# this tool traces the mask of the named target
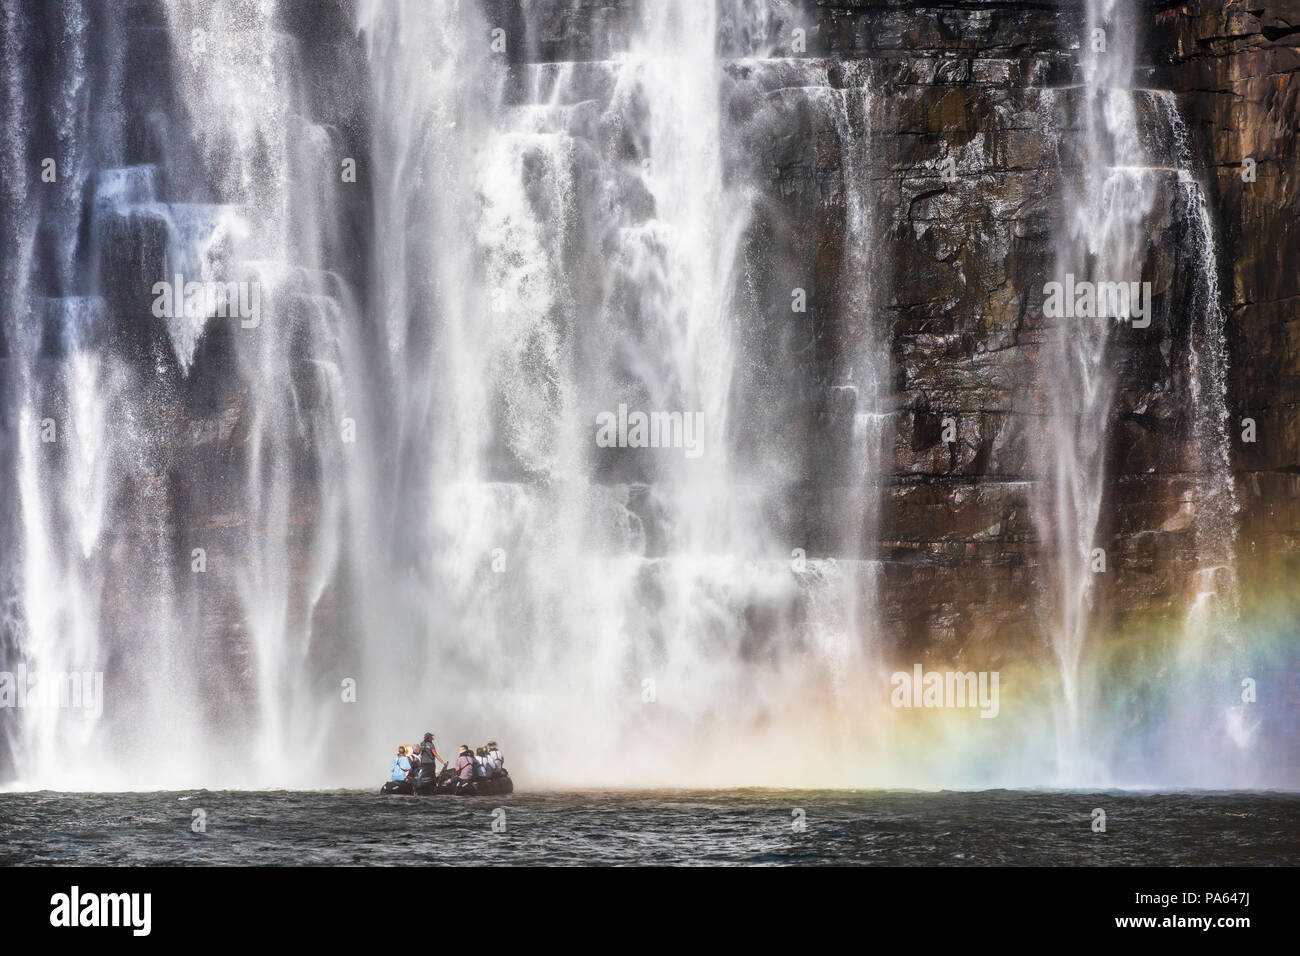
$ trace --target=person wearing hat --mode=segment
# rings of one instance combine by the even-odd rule
[[[499,773],[503,768],[503,758],[496,742],[494,741],[489,741],[486,746],[487,754],[491,762],[494,773]]]
[[[433,783],[436,776],[436,761],[443,762],[444,769],[449,763],[438,754],[434,745],[434,735],[430,732],[426,732],[418,749],[419,756],[418,761],[417,784],[428,783]]]

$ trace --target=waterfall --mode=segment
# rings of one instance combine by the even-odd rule
[[[1160,114],[1169,124],[1179,192],[1179,210],[1186,224],[1186,267],[1193,279],[1187,335],[1189,437],[1191,448],[1188,465],[1195,518],[1196,566],[1193,573],[1183,634],[1174,663],[1175,685],[1170,695],[1167,748],[1175,756],[1165,776],[1196,786],[1212,786],[1226,767],[1239,779],[1251,780],[1257,770],[1249,759],[1260,724],[1244,707],[1225,705],[1238,691],[1237,666],[1243,662],[1236,557],[1238,499],[1231,469],[1226,398],[1228,359],[1213,224],[1205,191],[1192,168],[1193,154],[1187,130],[1171,93],[1159,97]]]
[[[1237,498],[1230,465],[1230,443],[1228,434],[1227,383],[1228,359],[1214,230],[1205,190],[1193,171],[1193,153],[1186,128],[1172,95],[1164,91],[1159,95],[1160,113],[1171,129],[1177,180],[1181,194],[1181,217],[1187,225],[1186,248],[1189,268],[1196,283],[1190,301],[1193,319],[1188,324],[1187,347],[1189,370],[1188,385],[1194,459],[1190,467],[1198,475],[1200,486],[1196,528],[1198,552],[1205,572],[1213,577],[1225,611],[1235,616],[1238,601],[1235,562]]]
[[[1223,762],[1243,760],[1255,726],[1220,703],[1225,661],[1239,653],[1228,377],[1212,198],[1199,178],[1190,136],[1171,93],[1141,88],[1135,11],[1124,0],[1087,0],[1078,83],[1016,100],[998,77],[1055,75],[1056,61],[1017,66],[1000,59],[960,81],[961,57],[894,55],[892,23],[908,15],[886,4],[882,33],[868,36],[876,10],[853,20],[789,0],[0,0],[0,671],[102,675],[105,712],[0,708],[0,779],[23,787],[368,787],[395,744],[432,729],[444,754],[491,736],[530,785],[965,783],[988,747],[1026,740],[1024,766],[1043,765],[1033,687],[999,721],[939,719],[892,709],[888,666],[903,654],[943,667],[1006,651],[1008,674],[1038,662],[1007,646],[977,647],[956,599],[929,616],[945,635],[906,633],[908,593],[884,593],[915,560],[937,606],[974,590],[956,565],[998,549],[996,580],[969,617],[985,624],[1029,619],[1029,607],[1001,605],[1021,579],[1019,507],[991,495],[972,503],[939,483],[991,477],[1020,495],[1019,408],[991,407],[1034,383],[1043,405],[1033,517],[1042,559],[1027,572],[1042,592],[1043,668],[1055,693],[1058,783],[1218,778],[1188,764],[1196,727],[1209,726]],[[981,115],[1003,125],[962,146],[963,169],[991,162],[998,228],[936,229],[962,256],[937,261],[945,276],[972,257],[1037,255],[1036,200],[1019,183],[1040,141],[1054,143],[1065,186],[1050,279],[1073,284],[1154,281],[1158,305],[1148,328],[1131,302],[1116,315],[1021,320],[1009,304],[1023,301],[1014,269],[961,273],[963,302],[998,305],[997,350],[956,299],[905,302],[890,286],[893,249],[882,224],[904,200],[956,209],[960,190],[931,189],[933,133],[915,111]],[[1159,476],[1178,499],[1162,539],[1188,596],[1140,744],[1127,744],[1102,654],[1129,348],[1159,351],[1175,398]],[[969,340],[976,362],[957,361],[939,378],[969,416],[1007,420],[978,457],[1005,460],[936,476],[895,418],[934,397],[901,363],[948,362]],[[926,504],[907,513],[912,553],[886,563],[878,549],[901,478]],[[912,350],[889,327],[945,343]],[[920,528],[951,505],[953,526]]]
[[[1171,94],[1133,88],[1136,44],[1133,13],[1124,2],[1089,0],[1081,47],[1082,90],[1073,91],[1080,118],[1077,140],[1078,174],[1068,197],[1067,216],[1057,244],[1056,282],[1137,283],[1151,275],[1157,220],[1167,206],[1185,226],[1183,270],[1194,284],[1186,339],[1177,344],[1186,356],[1185,388],[1192,477],[1187,505],[1195,511],[1197,568],[1180,646],[1185,657],[1204,629],[1205,581],[1215,578],[1232,593],[1235,497],[1228,461],[1225,394],[1226,354],[1213,231],[1203,192],[1190,169],[1191,149]],[[1106,752],[1095,666],[1087,651],[1099,625],[1095,615],[1099,576],[1106,570],[1104,508],[1111,476],[1108,464],[1120,352],[1142,334],[1130,313],[1057,318],[1044,365],[1048,403],[1047,486],[1034,502],[1034,518],[1047,547],[1050,644],[1060,671],[1057,710],[1057,781],[1068,785],[1109,779],[1118,755]],[[1171,736],[1192,730],[1188,709],[1175,707],[1169,722]],[[1178,762],[1178,749],[1170,746],[1159,759]]]
[[[851,208],[845,256],[865,277],[869,228],[855,160],[865,142],[862,94],[829,88],[825,64],[773,56],[768,5],[674,2],[642,6],[623,51],[606,60],[518,64],[480,55],[494,30],[522,29],[531,48],[544,23],[494,24],[473,4],[451,4],[446,18],[426,18],[412,5],[365,4],[359,17],[374,75],[375,163],[395,172],[380,185],[377,220],[408,225],[376,233],[376,262],[388,353],[396,358],[394,398],[402,458],[391,493],[410,509],[396,553],[410,557],[406,642],[449,699],[516,738],[567,755],[571,780],[599,765],[633,779],[672,779],[672,768],[654,765],[656,752],[692,753],[691,731],[748,739],[800,694],[810,671],[787,656],[818,653],[824,674],[843,665],[842,655],[868,641],[851,606],[830,635],[799,634],[794,611],[810,591],[843,589],[835,605],[869,596],[854,539],[852,561],[790,561],[801,542],[784,540],[778,525],[789,522],[794,475],[779,448],[745,448],[739,436],[765,433],[768,409],[741,404],[736,395],[780,394],[780,383],[737,380],[762,349],[749,255],[759,171],[743,145],[787,106],[829,114],[843,153]],[[593,440],[601,420],[622,410],[693,417],[701,423],[698,449],[606,449]],[[878,426],[856,403],[880,389],[879,350],[865,327],[856,360],[844,372],[860,456],[859,486],[878,468]],[[723,111],[729,101],[764,104],[739,130]],[[855,285],[854,317],[870,324],[868,297]],[[713,762],[717,774],[755,775],[751,766]],[[394,720],[417,720],[418,708],[394,705]]]
[[[1088,636],[1095,581],[1092,564],[1107,477],[1105,455],[1115,385],[1110,367],[1115,318],[1086,316],[1059,320],[1053,329],[1045,365],[1049,407],[1047,439],[1049,486],[1035,501],[1035,519],[1049,548],[1049,594],[1054,618],[1048,629],[1060,672],[1060,696],[1057,720],[1058,772],[1066,781],[1095,771],[1077,764],[1085,759],[1081,693],[1083,653]],[[1126,283],[1141,276],[1145,251],[1143,225],[1153,200],[1144,183],[1146,158],[1142,151],[1130,84],[1134,52],[1133,34],[1116,3],[1088,0],[1080,66],[1083,74],[1078,137],[1079,171],[1060,238],[1054,280],[1063,283],[1070,274],[1080,280]]]
[[[5,3],[5,147],[14,170],[35,169],[43,149],[58,157],[61,177],[43,192],[19,175],[5,181],[5,471],[18,490],[4,530],[21,548],[4,560],[4,666],[104,676],[104,718],[32,709],[2,714],[7,768],[23,787],[365,785],[394,737],[434,728],[444,748],[481,733],[509,739],[535,781],[679,780],[677,762],[706,754],[715,781],[780,779],[778,762],[755,764],[753,751],[858,746],[863,732],[850,721],[827,733],[824,709],[861,713],[863,681],[877,678],[873,610],[878,475],[887,429],[888,354],[876,329],[868,71],[792,52],[790,5],[781,2],[646,3],[578,60],[547,57],[548,8],[526,3],[499,24],[490,3],[361,3],[332,6],[311,23],[275,0],[163,0],[131,7],[61,5],[52,27]],[[820,262],[787,253],[808,226],[768,199],[772,133],[793,122],[819,130],[816,160],[834,194],[816,207]],[[627,440],[627,416],[652,416],[671,440],[656,448]],[[66,59],[40,79],[32,62],[48,42]],[[614,444],[600,440],[602,422],[623,418]],[[807,533],[812,509],[834,534]],[[845,774],[827,762],[810,780]],[[87,755],[68,772],[66,748]]]
[[[72,787],[101,787],[112,778],[103,772],[117,762],[137,767],[137,785],[162,785],[170,775],[151,765],[171,736],[197,732],[196,666],[178,622],[183,590],[170,562],[168,487],[158,478],[172,411],[125,344],[131,334],[115,323],[123,299],[97,287],[102,265],[116,250],[113,233],[99,229],[98,213],[127,196],[125,99],[124,22],[116,8],[61,4],[30,11],[6,3],[4,43],[7,160],[14,174],[5,200],[4,299],[4,482],[15,491],[2,519],[11,548],[4,570],[3,658],[8,672],[20,667],[32,683],[24,710],[4,713],[5,747],[22,780]],[[40,49],[52,56],[52,69],[39,70]],[[101,687],[110,683],[117,689],[111,705]]]

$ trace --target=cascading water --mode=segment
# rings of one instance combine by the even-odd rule
[[[1091,567],[1106,481],[1105,448],[1114,388],[1109,359],[1115,318],[1083,316],[1060,321],[1053,331],[1046,364],[1050,414],[1047,420],[1050,485],[1036,502],[1036,521],[1050,547],[1051,643],[1060,668],[1060,698],[1057,719],[1058,773],[1069,782],[1096,771],[1096,767],[1084,765],[1080,667],[1087,638],[1095,578]],[[1135,42],[1113,1],[1089,0],[1081,66],[1084,81],[1079,134],[1080,172],[1058,247],[1057,282],[1072,274],[1078,280],[1128,282],[1141,275],[1146,253],[1143,226],[1153,198],[1143,183],[1147,162],[1141,148],[1130,86]]]
[[[1179,193],[1178,209],[1186,225],[1185,268],[1194,277],[1187,336],[1187,412],[1190,422],[1189,486],[1194,497],[1196,563],[1186,619],[1174,664],[1175,688],[1171,694],[1168,749],[1173,754],[1198,754],[1167,775],[1197,786],[1213,786],[1226,769],[1247,782],[1257,773],[1250,758],[1260,724],[1241,706],[1226,706],[1238,690],[1237,668],[1244,662],[1241,646],[1236,558],[1238,501],[1231,468],[1228,430],[1226,320],[1222,307],[1213,226],[1205,191],[1192,170],[1193,155],[1186,128],[1171,94],[1159,96],[1159,114],[1169,125]]]
[[[1080,62],[1084,83],[1079,95],[1078,172],[1058,249],[1055,280],[1061,283],[1136,283],[1150,275],[1156,213],[1168,205],[1185,225],[1181,277],[1196,290],[1187,299],[1192,316],[1179,348],[1185,350],[1187,375],[1175,385],[1183,390],[1190,452],[1187,509],[1195,510],[1196,558],[1189,618],[1178,641],[1189,672],[1201,672],[1207,661],[1189,650],[1212,625],[1204,619],[1205,582],[1213,577],[1233,592],[1235,494],[1228,462],[1225,393],[1226,359],[1213,232],[1203,193],[1190,169],[1191,153],[1175,102],[1167,92],[1133,89],[1136,43],[1132,11],[1123,0],[1089,0]],[[1109,725],[1098,712],[1102,692],[1088,646],[1099,624],[1094,618],[1098,575],[1105,572],[1103,505],[1108,493],[1108,456],[1119,353],[1141,334],[1132,310],[1116,315],[1079,315],[1057,320],[1045,365],[1049,411],[1048,486],[1035,502],[1035,521],[1049,549],[1050,641],[1061,674],[1057,714],[1057,782],[1068,785],[1108,780],[1124,742],[1101,742]],[[1146,765],[1138,773],[1172,777],[1200,708],[1173,706],[1165,726],[1175,744],[1161,749],[1159,769]],[[1178,679],[1170,697],[1192,690]]]
[[[533,780],[678,780],[678,760],[713,753],[701,782],[775,779],[784,772],[723,739],[788,754],[804,740],[860,736],[852,723],[827,734],[821,710],[857,708],[871,650],[872,540],[889,362],[874,330],[866,71],[787,55],[787,4],[671,2],[641,5],[620,50],[604,60],[519,62],[491,46],[498,27],[513,49],[536,47],[547,11],[538,4],[500,26],[476,3],[358,3],[354,33],[370,72],[361,80],[307,64],[294,11],[273,1],[141,3],[94,26],[120,39],[124,57],[169,65],[169,87],[77,60],[48,95],[73,175],[43,213],[19,190],[6,205],[9,351],[21,370],[5,379],[15,425],[21,557],[10,565],[8,664],[105,672],[107,719],[69,731],[69,715],[24,713],[6,725],[20,785],[120,786],[365,784],[392,737],[434,725],[443,743],[485,732],[510,741]],[[798,263],[784,286],[763,273],[762,176],[755,146],[793,116],[823,127],[836,160],[843,285],[821,291],[820,320],[788,311],[792,289],[813,284]],[[818,547],[792,535],[810,487],[788,416],[809,405],[824,409],[843,448],[840,539]],[[679,439],[662,448],[606,447],[596,438],[603,415],[662,414]],[[38,322],[22,320],[38,230],[68,264]],[[835,352],[829,373],[787,370],[780,343]],[[9,4],[5,63],[19,63],[37,28]],[[192,287],[230,289],[231,313],[186,308]],[[25,116],[30,77],[15,75],[5,89],[9,114]],[[41,420],[51,415],[69,435],[50,455],[39,446]],[[27,162],[34,146],[16,122],[4,146]],[[88,25],[70,19],[65,49],[86,50]],[[66,744],[90,754],[70,777],[57,755]],[[67,107],[77,96],[99,98],[101,110]],[[158,760],[174,739],[204,741]],[[46,328],[60,334],[52,365]]]
[[[420,355],[396,373],[404,483],[394,492],[424,518],[403,528],[400,553],[415,556],[410,596],[434,603],[433,634],[418,603],[406,615],[444,698],[522,740],[565,755],[570,780],[602,767],[627,779],[672,778],[672,766],[653,768],[655,752],[692,753],[689,731],[707,721],[716,734],[753,735],[797,693],[810,671],[785,661],[801,589],[864,593],[857,574],[827,573],[834,560],[791,571],[791,543],[778,540],[768,516],[795,477],[780,459],[739,448],[737,434],[761,430],[763,410],[738,403],[737,364],[754,350],[744,258],[758,175],[724,109],[727,97],[759,98],[778,75],[782,83],[769,97],[825,85],[825,66],[770,57],[765,5],[645,4],[618,59],[508,67],[477,55],[495,27],[471,4],[451,5],[450,16],[430,21],[413,7],[365,6],[359,19],[375,74],[376,164],[401,173],[381,186],[381,218],[413,223],[377,241],[380,298],[389,306],[387,352]],[[698,420],[697,447],[605,451],[594,440],[595,422],[624,410]],[[867,224],[857,180],[845,183],[853,205],[849,255],[865,280]],[[865,329],[849,389],[874,396],[879,355]],[[865,642],[849,611],[825,660]],[[846,154],[861,149],[862,118],[837,126]],[[834,101],[812,105],[841,113],[865,107],[851,92],[828,91]],[[869,425],[861,427],[861,476],[878,462]],[[710,771],[733,777],[756,774],[751,766],[715,761]],[[853,287],[855,315],[868,316],[864,287]],[[728,65],[715,49],[718,38],[741,58]],[[393,719],[415,720],[419,710],[403,704]],[[760,627],[745,618],[756,611],[775,620]]]
[[[5,47],[6,150],[14,171],[40,169],[39,175],[15,175],[19,186],[5,202],[5,481],[16,493],[4,524],[13,548],[6,567],[4,632],[7,664],[22,668],[31,686],[20,713],[4,725],[7,748],[22,779],[57,781],[65,787],[94,787],[105,783],[104,768],[118,761],[138,767],[140,785],[163,783],[167,775],[150,776],[149,761],[165,749],[168,735],[197,732],[197,688],[190,646],[176,626],[183,590],[169,562],[167,487],[157,479],[169,421],[137,359],[123,348],[130,336],[114,319],[121,300],[97,289],[99,266],[110,251],[97,212],[124,197],[128,170],[120,168],[129,136],[123,120],[124,68],[120,52],[123,24],[117,10],[59,3],[48,10],[26,10],[6,5]],[[33,70],[36,51],[48,44],[56,67],[48,73]],[[103,685],[115,681],[115,706],[109,707]],[[105,47],[93,58],[91,37],[104,37]],[[89,230],[83,209],[86,196],[95,212]]]

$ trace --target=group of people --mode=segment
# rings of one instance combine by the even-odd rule
[[[424,733],[421,743],[413,746],[399,745],[390,770],[390,779],[398,782],[409,779],[418,787],[424,785],[433,786],[439,777],[435,763],[442,762],[444,774],[452,764],[436,751],[433,733]],[[455,759],[454,770],[443,782],[451,781],[457,786],[463,786],[477,780],[490,779],[504,775],[504,760],[495,740],[475,749],[462,744]]]

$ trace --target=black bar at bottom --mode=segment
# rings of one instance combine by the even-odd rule
[[[513,936],[545,945],[622,946],[642,934],[668,942],[684,933],[695,942],[744,936],[816,940],[834,924],[853,938],[882,941],[901,932],[926,949],[953,934],[972,942],[1016,939],[1023,932],[1050,931],[1056,941],[1105,937],[1187,941],[1194,936],[1222,946],[1256,930],[1285,930],[1295,875],[1287,869],[1173,868],[840,868],[814,869],[270,868],[20,868],[0,870],[0,894],[8,930],[54,939],[74,933],[80,943],[150,939],[209,944],[267,941],[339,943],[349,937],[381,947],[407,940],[411,931],[451,943],[458,932]],[[73,924],[116,922],[115,926]]]

